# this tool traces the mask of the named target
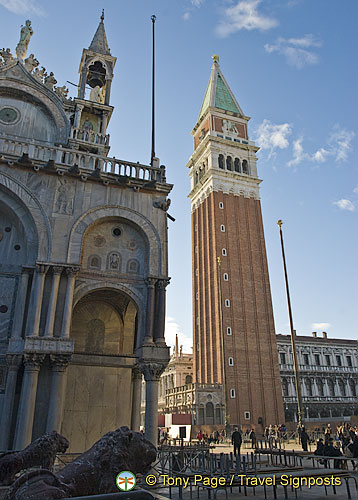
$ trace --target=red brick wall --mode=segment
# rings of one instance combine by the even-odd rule
[[[261,213],[260,201],[243,197],[214,192],[210,194],[192,215],[193,235],[194,369],[194,380],[200,383],[222,383],[219,296],[217,257],[221,259],[224,355],[228,406],[231,424],[242,424],[255,425],[259,431],[258,418],[262,416],[264,425],[280,423],[284,421],[283,406],[267,261]],[[228,367],[228,356],[234,357],[234,366]],[[232,399],[229,392],[232,387],[236,390],[236,398]],[[250,420],[245,420],[244,411],[249,411],[251,416]],[[226,332],[227,325],[232,328],[232,336],[228,336]],[[224,306],[225,299],[229,299],[231,304],[230,309]],[[229,281],[223,281],[224,272],[229,273]],[[226,248],[228,256],[222,256],[222,248]],[[219,201],[224,202],[224,209],[219,208]],[[225,233],[220,230],[221,224],[225,225]],[[199,326],[195,323],[199,317]],[[199,300],[195,299],[198,291]]]

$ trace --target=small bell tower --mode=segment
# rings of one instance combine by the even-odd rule
[[[114,108],[110,105],[111,83],[112,85],[114,67],[116,63],[116,58],[111,55],[104,26],[104,11],[102,11],[99,25],[88,49],[83,49],[79,70],[80,77],[78,88],[78,96],[75,100],[76,104],[76,109],[72,128],[70,141],[72,145],[81,150],[107,156],[110,148],[109,143],[109,136],[107,133],[108,124]]]

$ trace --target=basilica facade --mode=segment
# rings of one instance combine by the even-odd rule
[[[167,264],[167,198],[172,186],[166,182],[165,169],[155,157],[150,166],[109,157],[110,139],[107,129],[114,108],[111,104],[111,88],[116,60],[109,49],[102,15],[98,28],[88,49],[84,49],[80,63],[78,95],[71,99],[65,86],[58,86],[53,72],[46,71],[28,48],[33,32],[30,21],[26,22],[14,57],[10,49],[0,51],[0,371],[0,450],[21,449],[46,431],[57,430],[70,440],[70,451],[81,452],[90,446],[106,432],[125,424],[139,430],[141,381],[144,374],[147,406],[145,416],[146,436],[154,442],[157,438],[157,403],[159,378],[169,359],[169,351],[164,340],[165,290],[169,282]]]

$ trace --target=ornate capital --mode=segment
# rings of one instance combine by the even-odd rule
[[[25,353],[24,357],[25,371],[39,371],[40,367],[44,360],[45,356],[44,354],[26,353]]]
[[[66,272],[68,276],[68,277],[72,277],[76,276],[76,275],[80,270],[80,266],[71,266],[66,268]]]
[[[159,279],[157,284],[158,288],[163,289],[165,290],[167,286],[170,282],[170,278],[166,278],[164,279]]]
[[[66,355],[64,354],[51,354],[50,357],[51,366],[53,371],[62,372],[64,372],[69,364],[71,360],[72,356],[71,354]]]
[[[161,375],[165,369],[166,367],[166,363],[140,361],[138,364],[140,370],[143,374],[145,379],[145,381],[159,381]]]
[[[52,273],[55,275],[61,274],[63,269],[63,267],[61,266],[52,266]]]
[[[148,277],[145,281],[149,289],[150,288],[154,288],[155,285],[157,281],[157,279],[152,277]]]
[[[138,365],[134,365],[132,369],[132,379],[141,379],[142,377],[142,373]]]
[[[7,364],[9,371],[17,371],[20,366],[22,362],[22,355],[18,354],[7,354],[6,357]]]
[[[81,111],[81,113],[84,108],[84,105],[82,104],[77,103],[76,106],[76,111]],[[85,68],[83,72],[86,73],[86,69]]]
[[[36,264],[36,269],[38,274],[46,274],[46,273],[48,269],[50,267],[44,264]]]

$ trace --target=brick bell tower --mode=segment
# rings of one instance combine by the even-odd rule
[[[194,152],[188,163],[191,181],[192,238],[193,283],[194,381],[200,384],[223,384],[227,420],[230,425],[242,424],[243,428],[254,427],[259,431],[266,425],[283,423],[284,416],[272,304],[259,192],[260,180],[257,175],[256,154],[259,148],[248,138],[248,121],[222,74],[219,64],[219,57],[215,55],[209,82],[200,111],[198,120],[192,132],[194,139]]]

